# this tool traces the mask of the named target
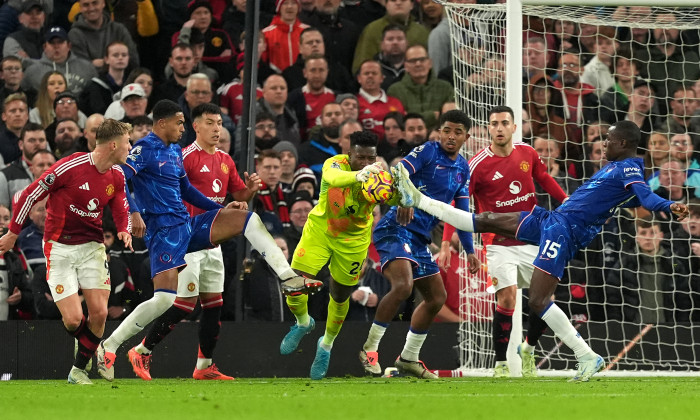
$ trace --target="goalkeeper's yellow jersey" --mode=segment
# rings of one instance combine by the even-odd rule
[[[352,171],[348,155],[337,155],[328,159],[324,162],[318,203],[310,212],[307,222],[308,228],[317,234],[322,232],[338,240],[347,242],[347,246],[354,248],[361,247],[368,247],[371,241],[371,229],[373,222],[373,210],[376,204],[369,203],[364,198],[361,191],[362,184],[356,180],[357,171]]]

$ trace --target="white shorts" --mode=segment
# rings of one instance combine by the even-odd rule
[[[185,260],[187,264],[186,268],[179,273],[178,278],[178,284],[177,297],[195,297],[202,293],[219,293],[223,292],[224,286],[224,266],[222,253],[220,246],[212,249],[207,249],[185,254]]]
[[[506,287],[517,285],[518,288],[525,288],[529,287],[534,268],[533,263],[538,254],[539,247],[532,245],[506,246],[490,245],[486,247],[487,251],[486,256],[489,274],[492,280],[493,285],[496,291]]]
[[[49,241],[44,244],[44,254],[47,260],[47,280],[53,298],[55,302],[77,293],[79,289],[87,290],[92,289],[111,290],[110,276],[108,266],[105,247],[102,243],[92,242],[75,245],[68,245],[53,241]]]

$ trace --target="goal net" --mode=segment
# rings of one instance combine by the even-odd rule
[[[489,109],[496,105],[510,105],[516,112],[517,140],[533,145],[553,176],[567,193],[572,193],[606,163],[602,158],[603,141],[611,124],[621,120],[635,121],[643,133],[637,154],[644,157],[649,186],[662,197],[694,204],[692,217],[685,223],[639,209],[626,209],[614,216],[590,246],[576,255],[555,293],[556,303],[566,312],[582,336],[609,363],[607,371],[675,371],[690,372],[700,370],[700,309],[700,208],[700,168],[697,152],[700,148],[700,13],[695,7],[597,6],[547,6],[548,0],[537,0],[538,5],[516,4],[511,0],[507,4],[478,5],[444,1],[450,32],[454,86],[458,107],[469,114],[474,124],[465,152],[470,157],[489,144],[487,127]],[[491,319],[494,295],[486,291],[487,276],[471,277],[462,269],[461,296],[460,356],[463,369],[487,374],[494,364]],[[535,352],[541,372],[576,368],[574,354],[547,331]],[[538,204],[549,209],[559,205],[544,192],[538,194]],[[522,332],[515,330],[510,343],[522,342]],[[509,20],[509,9],[518,11],[522,6],[522,12]],[[527,309],[523,310],[523,329],[527,330]]]

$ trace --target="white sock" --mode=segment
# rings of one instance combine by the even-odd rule
[[[281,280],[286,280],[295,276],[297,274],[292,270],[282,252],[262,222],[259,216],[255,213],[251,212],[244,229],[244,235],[251,244],[255,250],[261,254],[267,263],[275,272]]]
[[[594,352],[592,350],[582,338],[578,332],[573,326],[565,314],[555,303],[551,303],[550,305],[541,316],[541,317],[561,341],[574,351],[577,360]]]
[[[474,232],[473,214],[462,210],[457,209],[449,204],[424,196],[420,200],[416,202],[416,207],[430,214],[462,231],[469,232]]]
[[[138,344],[135,348],[136,352],[140,354],[147,355],[151,353],[151,350],[146,347],[145,347],[145,346],[142,340],[142,342]]]
[[[526,352],[531,353],[533,353],[535,349],[535,346],[530,345],[527,341],[526,339],[521,345],[521,349]]]
[[[321,339],[320,347],[327,351],[331,351],[333,344],[332,340],[330,344],[326,344],[323,339],[322,341]]]
[[[140,332],[150,323],[165,312],[174,303],[176,296],[176,291],[164,291],[160,290],[155,292],[153,297],[147,301],[138,305],[132,312],[104,342],[105,351],[115,354],[122,343]]]
[[[411,330],[410,329],[407,335],[405,344],[400,356],[405,360],[410,361],[418,361],[421,348],[427,336],[427,333],[416,333]]]
[[[305,314],[298,316],[295,315],[297,322],[298,326],[303,327],[308,327],[310,323],[310,316],[307,311]]]
[[[367,352],[371,351],[376,352],[379,344],[386,330],[387,326],[380,325],[375,322],[372,325],[368,334],[367,340],[363,346],[363,349]]]
[[[196,364],[196,369],[201,370],[208,368],[212,363],[212,359],[210,358],[198,358]]]

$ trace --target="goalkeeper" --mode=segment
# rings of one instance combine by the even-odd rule
[[[349,298],[356,284],[370,244],[374,204],[365,200],[360,189],[372,174],[380,173],[381,165],[376,161],[378,138],[373,132],[362,131],[350,134],[350,149],[347,155],[337,155],[326,160],[323,166],[319,202],[312,210],[304,227],[301,239],[293,255],[291,267],[298,273],[308,278],[315,278],[320,269],[330,261],[331,282],[327,321],[324,335],[318,340],[316,356],[311,367],[310,379],[323,379],[327,373],[332,345],[341,328],[349,308]],[[303,293],[287,296],[287,304],[296,318],[296,322],[282,341],[280,348],[281,354],[290,354],[296,349],[301,339],[315,328],[315,320],[309,316],[307,304],[308,296]],[[398,194],[389,201],[398,203]]]

